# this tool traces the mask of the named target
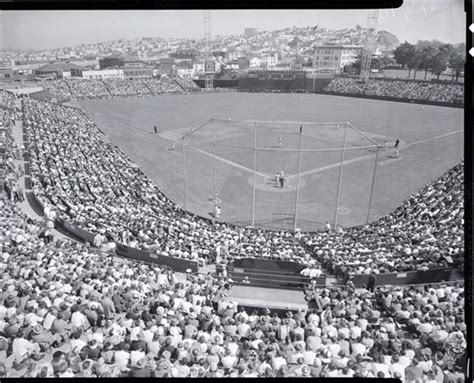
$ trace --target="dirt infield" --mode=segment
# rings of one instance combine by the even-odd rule
[[[387,147],[380,152],[376,175],[370,221],[394,209],[412,194],[439,176],[463,158],[463,113],[461,109],[426,106],[332,96],[297,94],[249,94],[238,93],[177,95],[141,98],[81,101],[81,105],[88,115],[96,121],[109,140],[121,148],[158,186],[174,202],[184,207],[184,154],[178,137],[212,118],[266,121],[304,121],[309,122],[348,121],[380,144],[388,137]],[[219,220],[243,224],[251,224],[253,193],[253,135],[250,131],[228,132],[221,129],[216,148],[216,190],[222,212]],[[263,151],[257,154],[255,186],[255,223],[264,227],[293,229],[298,167],[298,152]],[[321,229],[326,221],[334,222],[339,187],[341,151],[302,154],[299,182],[298,226],[304,230]],[[366,223],[376,152],[368,150],[346,151],[339,197],[338,223],[345,227]],[[212,143],[191,144],[186,150],[187,210],[209,218],[213,210],[214,168]],[[328,130],[323,135],[318,134],[304,140],[304,148],[338,148],[341,132]],[[261,133],[258,146],[276,147],[278,134]],[[285,170],[288,182],[284,188],[277,188],[273,182],[275,171]],[[299,135],[284,135],[283,142],[294,149],[299,141]],[[399,158],[393,158],[393,150],[389,147],[397,137],[401,142]],[[175,150],[169,150],[173,141],[177,142]],[[160,134],[152,134],[154,124]]]

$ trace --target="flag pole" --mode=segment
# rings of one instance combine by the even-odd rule
[[[294,221],[294,231],[296,231],[297,225],[297,218],[299,199],[299,195],[300,187],[299,189],[300,181],[301,166],[302,146],[302,133],[303,125],[301,125],[300,128],[300,135],[299,148],[298,169],[297,177],[296,194],[295,208]]]
[[[345,154],[346,143],[346,139],[347,129],[348,123],[344,123],[345,125],[343,143],[343,147],[341,157],[341,163],[339,175],[338,187],[337,198],[335,215],[334,222],[334,229],[336,229],[338,216],[338,212],[340,200],[340,196],[342,183],[343,170],[343,166]]]

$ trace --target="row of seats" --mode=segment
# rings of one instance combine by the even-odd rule
[[[0,377],[317,377],[399,378],[403,382],[462,382],[466,345],[463,303],[465,293],[461,283],[381,288],[374,292],[350,287],[320,289],[317,295],[322,309],[279,313],[267,309],[247,311],[228,297],[232,281],[207,275],[188,275],[183,282],[170,270],[120,259],[66,239],[56,239],[43,223],[27,216],[1,193],[0,205]]]
[[[449,103],[456,103],[463,99],[464,95],[464,88],[462,84],[430,82],[420,81],[404,81],[393,79],[379,79],[366,82],[360,82],[357,78],[347,77],[335,77],[324,89],[325,91],[352,95],[359,95],[378,96],[400,98],[419,101],[431,101]]]
[[[74,78],[44,81],[42,84],[47,88],[58,101],[67,100],[73,97],[79,99],[98,99],[116,97],[141,96],[148,96],[166,93],[181,93],[185,91],[194,91],[200,89],[192,81],[179,78],[162,77],[159,79],[145,79],[141,80],[123,79],[90,79]]]

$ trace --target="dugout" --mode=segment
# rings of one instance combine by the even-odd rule
[[[306,266],[302,264],[295,262],[279,260],[270,260],[255,258],[241,258],[233,261],[228,267],[228,275],[233,280],[236,285],[246,285],[258,287],[279,288],[290,290],[303,290],[311,284],[311,279],[299,274]],[[321,285],[326,285],[326,276],[322,275],[321,277],[316,279],[316,284]]]

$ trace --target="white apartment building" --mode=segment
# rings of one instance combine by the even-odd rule
[[[102,79],[119,78],[123,79],[124,77],[124,73],[122,69],[105,69],[103,70],[88,70],[82,71],[82,77],[86,79]]]
[[[193,63],[193,69],[194,75],[202,73],[204,73],[204,63]]]
[[[185,78],[191,78],[193,75],[194,77],[194,70],[191,68],[177,68],[176,73],[179,76]]]
[[[256,68],[260,68],[262,63],[262,60],[259,58],[255,57],[250,59],[250,63],[249,68],[251,69]]]
[[[315,53],[313,57],[313,65],[314,69],[329,69],[337,71],[341,69],[346,65],[353,62],[363,47],[352,45],[324,45],[315,47]]]

